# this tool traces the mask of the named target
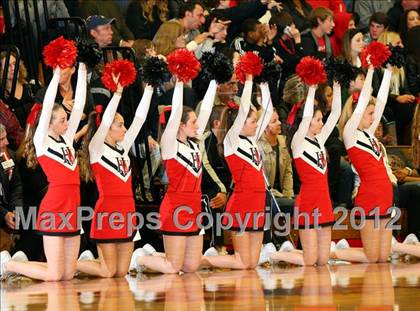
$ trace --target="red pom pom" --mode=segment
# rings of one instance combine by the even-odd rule
[[[252,52],[247,52],[241,56],[238,64],[237,64],[235,68],[235,72],[237,77],[241,82],[243,84],[244,84],[246,79],[246,75],[250,74],[254,77],[259,76],[262,72],[264,66],[262,60],[259,56]]]
[[[371,43],[363,49],[360,56],[362,64],[363,67],[368,68],[369,64],[367,60],[367,58],[370,54],[370,63],[376,68],[381,67],[384,62],[391,56],[391,52],[388,47],[384,44],[376,41],[374,41]]]
[[[58,66],[63,69],[71,67],[74,65],[77,55],[77,49],[73,40],[66,40],[62,35],[60,37],[52,41],[47,45],[43,48],[44,61],[47,66],[54,68]]]
[[[117,89],[117,85],[114,81],[113,76],[118,77],[119,75],[118,81],[123,87],[127,87],[135,81],[136,75],[136,70],[133,63],[127,60],[115,60],[110,63],[107,63],[101,78],[103,83],[106,88],[112,92],[115,92]]]
[[[167,57],[168,68],[171,73],[176,76],[178,80],[185,83],[189,81],[194,79],[198,74],[201,68],[201,66],[194,54],[186,49],[178,49],[170,53]]]
[[[315,58],[310,56],[305,56],[307,57],[302,58],[296,68],[296,74],[308,85],[314,85],[321,84],[327,81],[327,75],[323,63],[319,60]]]

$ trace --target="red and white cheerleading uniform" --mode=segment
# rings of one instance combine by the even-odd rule
[[[301,186],[299,194],[296,200],[295,213],[294,217],[298,217],[298,222],[299,228],[312,228],[316,226],[328,226],[334,223],[333,209],[329,193],[327,163],[326,159],[327,155],[324,145],[329,136],[333,130],[340,116],[341,110],[341,89],[339,85],[335,83],[333,93],[333,100],[331,112],[327,120],[320,133],[313,138],[306,137],[313,117],[314,107],[314,99],[316,87],[310,86],[303,113],[303,117],[298,129],[292,139],[291,145],[295,166],[301,182]]]
[[[391,76],[391,71],[385,69],[383,79],[378,94],[375,106],[374,116],[374,120],[371,126],[367,129],[362,130],[358,129],[361,120],[371,97],[371,87],[373,70],[369,70],[356,107],[351,117],[346,124],[343,131],[343,139],[350,159],[360,178],[360,184],[354,206],[364,209],[364,215],[361,215],[359,211],[356,211],[355,216],[359,217],[361,216],[367,219],[375,217],[374,209],[379,207],[379,218],[390,217],[393,200],[393,188],[385,167],[382,150],[374,134],[384,111],[389,91]]]
[[[251,106],[252,81],[246,81],[245,83],[237,118],[231,128],[226,135],[224,142],[224,150],[225,158],[231,171],[234,184],[234,189],[227,203],[225,212],[232,217],[223,217],[223,225],[228,226],[231,231],[239,231],[244,228],[247,231],[263,231],[264,227],[264,218],[266,194],[265,184],[262,166],[262,159],[258,149],[257,142],[270,121],[273,110],[268,84],[264,83],[260,84],[262,95],[262,104],[264,111],[258,121],[258,126],[255,137],[247,137],[240,135],[242,129],[248,116],[249,110]]]
[[[91,163],[99,193],[99,197],[96,203],[92,222],[90,235],[91,239],[99,243],[106,243],[127,242],[132,241],[137,231],[133,229],[137,224],[135,204],[132,189],[130,160],[128,153],[146,119],[150,104],[153,92],[153,88],[148,85],[145,89],[141,100],[137,108],[134,118],[130,127],[127,131],[122,142],[118,142],[116,147],[105,144],[105,138],[114,120],[115,114],[122,95],[114,94],[105,111],[100,125],[89,145],[90,163]]]
[[[185,236],[198,235],[200,231],[197,220],[197,216],[201,211],[201,184],[202,168],[201,153],[198,144],[192,140],[188,138],[186,144],[177,139],[177,135],[182,116],[183,106],[183,82],[177,82],[174,90],[171,114],[164,132],[161,139],[161,151],[163,161],[169,181],[169,186],[160,207],[160,229],[163,235],[180,235]],[[216,82],[213,79],[210,83],[202,103],[197,121],[198,127],[198,137],[201,137],[203,133],[211,113],[217,88]]]
[[[60,136],[58,140],[49,135],[48,131],[55,99],[60,78],[60,69],[55,69],[53,77],[47,89],[44,100],[41,114],[38,125],[33,138],[37,158],[40,165],[47,177],[49,183],[47,192],[40,204],[36,225],[37,232],[44,235],[59,236],[74,236],[80,234],[78,219],[78,208],[80,205],[80,181],[77,161],[73,144],[74,137],[82,115],[86,97],[86,69],[84,64],[79,64],[78,77],[75,98],[75,103],[70,116],[67,129],[64,135]]]

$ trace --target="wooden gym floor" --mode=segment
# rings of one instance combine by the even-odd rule
[[[152,274],[144,274],[117,279],[97,279],[80,276],[69,282],[45,283],[32,281],[21,277],[11,278],[1,284],[1,310],[149,310],[266,310],[270,309],[279,310],[420,310],[420,262],[400,263],[372,264],[333,265],[324,267],[308,267],[274,266],[245,271],[202,270],[195,274],[170,275]]]

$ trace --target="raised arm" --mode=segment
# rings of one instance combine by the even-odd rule
[[[217,84],[215,80],[211,80],[209,84],[208,88],[204,97],[201,105],[200,110],[197,121],[198,127],[198,138],[199,136],[200,140],[205,130],[209,118],[211,114],[214,102],[217,86]]]
[[[121,97],[121,90],[119,91],[117,90],[114,94],[105,110],[102,118],[101,123],[93,137],[89,145],[90,158],[92,163],[98,161],[101,156],[105,139],[109,129],[113,122]]]
[[[73,141],[83,113],[84,107],[86,102],[87,82],[87,73],[85,64],[81,63],[79,65],[77,83],[75,95],[75,99],[74,104],[70,117],[67,132],[66,130],[66,135],[69,140]]]
[[[380,88],[378,92],[376,102],[374,116],[374,120],[372,124],[369,129],[369,130],[372,135],[375,131],[377,127],[380,122],[382,115],[383,114],[388,97],[390,88],[390,84],[392,73],[390,65],[389,64],[386,70],[385,68]]]
[[[125,135],[124,141],[122,143],[123,148],[127,152],[134,142],[144,123],[146,119],[150,105],[151,100],[153,93],[153,89],[150,85],[146,85],[143,95],[139,104],[136,110],[134,118],[128,130]]]
[[[331,133],[334,129],[340,117],[341,113],[341,87],[339,83],[338,82],[334,82],[333,89],[333,97],[331,111],[329,116],[318,137],[325,143]]]
[[[51,118],[52,113],[52,109],[54,105],[61,73],[61,69],[57,66],[54,70],[54,74],[50,82],[45,94],[43,102],[42,109],[38,125],[34,134],[33,141],[36,148],[37,154],[42,154],[46,139],[48,135],[48,130]]]
[[[255,137],[254,136],[255,141],[258,141],[269,123],[272,115],[273,113],[273,106],[272,102],[268,83],[261,83],[260,85],[262,100],[262,113],[259,119],[258,120],[258,125]]]
[[[305,103],[302,119],[301,123],[300,123],[298,128],[292,139],[291,143],[291,147],[294,154],[295,154],[298,147],[302,143],[306,136],[313,116],[314,106],[314,99],[317,86],[310,86],[308,92],[307,97]]]
[[[374,71],[373,68],[369,69],[362,89],[360,95],[357,105],[352,115],[344,127],[343,134],[343,138],[346,145],[352,144],[352,139],[355,139],[355,133],[358,127],[371,97],[372,91],[372,79]]]
[[[247,77],[241,98],[241,101],[239,109],[238,114],[232,126],[227,133],[224,140],[225,156],[233,153],[233,149],[237,144],[239,137],[241,131],[247,118],[251,104],[252,87],[253,83],[251,77]]]
[[[177,148],[176,140],[178,131],[182,116],[183,106],[183,82],[177,81],[174,90],[172,101],[172,105],[171,114],[161,138],[161,145],[162,159],[166,160],[172,158],[176,156]]]

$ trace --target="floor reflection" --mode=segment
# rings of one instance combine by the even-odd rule
[[[271,309],[294,310],[416,310],[420,293],[420,263],[399,264],[349,265],[342,265],[319,267],[284,267],[262,268],[246,271],[215,271],[207,270],[194,274],[170,275],[149,274],[116,279],[94,279],[81,277],[69,282],[44,283],[34,282],[28,279],[16,277],[1,284],[1,310],[120,310],[214,310],[225,309],[256,310]]]

